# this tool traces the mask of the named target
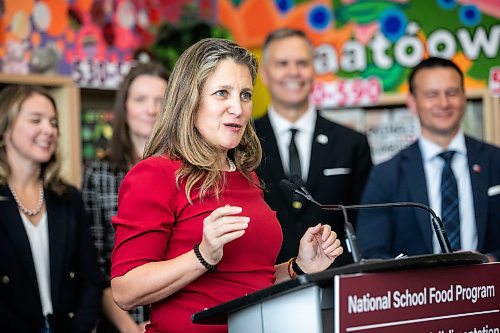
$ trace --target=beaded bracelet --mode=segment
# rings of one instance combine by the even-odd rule
[[[292,257],[292,258],[288,260],[287,265],[287,270],[289,275],[291,279],[293,279],[297,276],[296,275],[291,269],[292,262],[294,261],[295,257]]]
[[[212,265],[207,262],[203,257],[199,249],[199,244],[195,244],[194,247],[194,252],[197,258],[202,265],[210,272],[215,272],[217,269],[217,265]]]

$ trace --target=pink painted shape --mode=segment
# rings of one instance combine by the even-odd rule
[[[361,25],[356,25],[354,28],[354,35],[357,41],[358,41],[364,45],[366,45],[372,38],[377,31],[379,31],[380,27],[379,28],[379,23],[371,23],[373,24]]]

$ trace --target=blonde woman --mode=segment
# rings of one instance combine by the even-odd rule
[[[164,106],[160,113],[145,151],[145,160],[139,163],[127,174],[120,189],[118,215],[112,219],[115,230],[115,246],[112,257],[111,285],[114,299],[121,308],[127,309],[151,303],[150,324],[146,326],[148,332],[227,332],[227,325],[194,325],[189,318],[196,312],[295,277],[296,274],[317,272],[326,269],[343,250],[329,226],[319,224],[308,229],[298,245],[298,255],[287,262],[275,266],[275,260],[282,242],[281,229],[275,213],[265,203],[259,182],[254,172],[261,160],[261,148],[251,122],[253,86],[257,75],[257,60],[250,52],[231,41],[219,39],[204,39],[195,44],[183,53],[172,72]]]
[[[56,105],[53,99],[45,89],[35,86],[11,85],[0,92],[0,213],[0,328],[6,332],[90,332],[94,327],[100,307],[101,283],[82,200],[79,191],[61,181],[56,151],[59,134]]]

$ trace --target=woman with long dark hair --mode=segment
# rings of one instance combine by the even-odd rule
[[[144,148],[161,106],[167,85],[168,73],[164,66],[155,62],[151,62],[134,66],[124,79],[119,88],[116,95],[113,113],[113,134],[107,154],[104,158],[91,162],[84,170],[82,191],[86,208],[91,218],[91,231],[97,251],[100,268],[105,277],[105,282],[103,292],[103,315],[98,327],[98,333],[123,332],[143,333],[148,317],[147,307],[138,307],[133,309],[128,313],[120,309],[114,302],[111,295],[110,282],[110,258],[114,243],[114,231],[111,224],[111,217],[117,213],[118,189],[127,171],[142,158]]]

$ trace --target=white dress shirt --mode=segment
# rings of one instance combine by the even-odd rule
[[[281,159],[285,173],[289,174],[289,146],[291,138],[290,128],[294,128],[298,130],[295,136],[295,141],[300,159],[302,175],[301,176],[304,181],[307,181],[307,179],[310,163],[312,144],[317,116],[317,112],[314,106],[310,104],[306,112],[296,121],[292,123],[277,113],[273,107],[269,107],[268,112],[269,119],[275,135]]]
[[[461,129],[450,143],[447,149],[443,150],[440,146],[422,137],[419,140],[419,147],[421,151],[426,180],[428,198],[430,207],[435,211],[438,216],[441,216],[441,178],[444,161],[438,154],[446,150],[452,150],[456,152],[453,157],[451,167],[457,181],[457,185],[459,200],[460,228],[461,250],[476,250],[478,242],[477,237],[477,230],[475,218],[472,187],[470,177],[464,133]],[[440,253],[441,251],[436,235],[433,235],[433,247],[434,253]]]
[[[41,219],[37,225],[32,224],[26,216],[20,211],[21,218],[29,240],[32,256],[34,263],[36,275],[42,307],[43,314],[46,316],[53,313],[53,308],[51,298],[50,271],[49,248],[47,212],[44,212]]]

